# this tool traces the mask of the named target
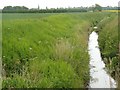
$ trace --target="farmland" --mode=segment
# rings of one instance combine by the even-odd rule
[[[97,25],[102,29],[100,33],[100,37],[101,37],[105,37],[106,35],[102,34],[107,32],[106,30],[110,29],[110,32],[108,31],[110,33],[111,33],[116,29],[117,25],[113,28],[108,28],[107,23],[112,19],[115,25],[117,19],[113,19],[118,15],[116,13],[104,12],[98,12],[90,13],[92,12],[86,13],[65,13],[57,14],[59,13],[54,14],[50,13],[43,14],[35,13],[29,14],[31,13],[19,13],[21,14],[13,13],[15,14],[7,13],[3,14],[2,29],[2,63],[3,69],[2,73],[3,77],[3,87],[14,87],[18,88],[33,87],[56,88],[67,88],[65,87],[74,88],[83,88],[87,87],[90,78],[89,73],[89,65],[88,44],[88,36],[91,30],[91,28]],[[109,52],[113,52],[115,51],[115,55],[117,50],[116,44],[117,46],[117,39],[115,42],[115,46],[110,46],[114,48],[109,50],[114,50]],[[101,38],[100,39],[100,47],[103,51],[102,47],[103,39]],[[112,40],[117,37],[117,31],[114,36],[109,39],[108,40]],[[104,21],[100,23],[100,21],[104,19]],[[110,17],[107,21],[107,17]],[[107,47],[105,51],[108,50]],[[107,40],[107,37],[106,38],[103,38]],[[110,57],[110,55],[107,56]]]

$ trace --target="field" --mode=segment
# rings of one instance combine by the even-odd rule
[[[114,13],[120,12],[120,10],[103,10],[103,12],[116,12]]]
[[[106,21],[100,23],[100,21],[108,17],[112,18],[116,16],[114,13],[104,12],[96,12],[92,13],[90,12],[88,13],[75,13],[47,14],[41,14],[37,13],[31,14],[16,14],[18,13],[10,14],[3,14],[2,31],[2,47],[3,45],[2,52],[2,61],[3,69],[2,73],[3,77],[3,82],[2,84],[4,88],[7,87],[14,87],[18,88],[33,87],[56,88],[67,88],[65,87],[74,88],[72,87],[79,88],[85,88],[88,84],[90,78],[89,73],[89,66],[88,43],[88,36],[92,27],[96,26],[98,24],[101,28],[105,26],[103,25],[108,22],[108,20],[104,20]]]

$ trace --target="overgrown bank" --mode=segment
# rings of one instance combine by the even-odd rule
[[[89,58],[87,50],[88,46],[88,28],[93,26],[92,22],[98,22],[108,15],[107,13],[101,13],[97,12],[99,13],[84,13],[78,14],[80,13],[66,14],[3,14],[3,22],[2,26],[3,32],[3,50],[2,48],[3,54],[3,87],[15,87],[19,88],[24,87],[37,87],[52,88],[63,87],[61,88],[68,87],[85,88],[87,84],[89,81]]]
[[[119,80],[120,82],[120,66],[118,54],[119,49],[118,38],[118,14],[114,13],[112,13],[112,14],[109,18],[108,16],[107,24],[106,22],[102,23],[105,25],[101,25],[102,27],[101,31],[99,33],[99,41],[100,49],[102,54],[102,58],[103,58],[105,63],[106,63],[107,68],[109,69],[109,73],[118,81],[118,87],[120,83]]]

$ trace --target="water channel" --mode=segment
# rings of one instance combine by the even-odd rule
[[[91,77],[89,85],[90,88],[116,88],[116,83],[114,79],[108,74],[106,68],[105,69],[105,64],[102,60],[102,59],[98,43],[98,34],[94,31],[90,34],[89,39],[88,47],[90,58],[90,64],[89,62],[90,66],[90,75]]]

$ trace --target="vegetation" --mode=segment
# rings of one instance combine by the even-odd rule
[[[1,61],[2,57],[2,14],[0,14],[0,73],[2,73],[1,70],[2,72],[2,59]],[[0,90],[2,87],[2,75],[0,74]]]
[[[105,25],[101,25],[102,27],[102,29],[99,33],[99,42],[102,55],[103,58],[105,62],[107,67],[108,67],[109,71],[109,72],[118,82],[119,84],[120,78],[120,63],[118,53],[119,53],[119,49],[118,45],[119,47],[118,41],[119,43],[118,38],[118,23],[115,22],[118,22],[118,15],[115,13],[113,14],[112,15],[108,17],[108,23],[105,22],[101,23]]]
[[[2,51],[3,65],[3,72],[2,70],[3,78],[3,87],[11,88],[12,87],[20,88],[31,87],[57,88],[64,88],[69,87],[82,88],[86,87],[90,77],[89,76],[89,56],[87,51],[88,37],[88,28],[92,27],[98,22],[109,15],[109,13],[101,13],[97,12],[95,13],[86,13],[78,14],[80,13],[58,14],[7,14],[3,14],[3,20],[2,24],[3,34],[3,47]]]
[[[98,4],[95,4],[95,8],[94,6],[93,11],[102,11],[102,7]]]
[[[54,8],[48,9],[46,6],[46,9],[39,9],[39,5],[38,8],[36,8],[28,9],[28,8],[24,6],[20,7],[22,6],[13,6],[15,7],[9,6],[7,6],[3,8],[2,12],[5,13],[58,13],[71,12],[87,12],[87,7],[79,7],[69,8],[71,7],[67,8]]]
[[[9,6],[7,6],[3,8],[3,10],[14,11],[20,11],[18,10],[22,11],[20,10],[24,11],[22,10],[28,10],[28,8],[24,6],[20,7],[22,6],[13,6],[15,7]]]
[[[48,9],[46,6],[46,9],[40,9],[39,6],[36,8],[32,8],[30,9],[24,6],[12,6],[14,7],[10,6],[5,6],[2,11],[4,13],[59,13],[74,12],[88,12],[92,11],[95,12],[104,10],[108,11],[106,10],[110,11],[108,10],[118,10],[118,7],[109,7],[111,6],[106,7],[102,7],[98,4],[96,4],[90,7],[75,7],[61,8],[52,8]]]

